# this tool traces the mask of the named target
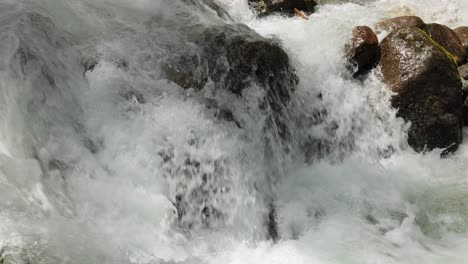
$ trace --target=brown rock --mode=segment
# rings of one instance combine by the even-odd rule
[[[466,26],[461,26],[463,27],[459,27],[455,29],[454,30],[455,34],[456,33],[466,50],[468,53],[468,27]]]
[[[358,26],[353,29],[351,39],[347,42],[345,46],[345,50],[346,56],[349,62],[355,65],[357,69],[355,70],[354,75],[356,76],[369,70],[378,63],[379,48],[378,43],[378,39],[374,32],[369,27],[365,26]]]
[[[430,35],[432,39],[444,48],[453,55],[458,64],[461,65],[465,62],[467,55],[465,47],[463,47],[462,43],[456,33],[445,25],[435,24],[437,23],[425,24],[424,30]]]
[[[408,135],[408,144],[419,152],[436,148],[443,148],[447,150],[443,153],[455,151],[462,140],[462,85],[455,62],[448,53],[437,44],[422,30],[415,27],[406,27],[397,30],[388,35],[381,43],[381,57],[380,64],[384,82],[397,94],[392,97],[392,105],[399,110],[397,115],[412,123]]]
[[[314,9],[317,4],[314,0],[248,0],[249,5],[254,9],[259,16],[264,16],[269,15],[273,13],[280,13],[290,15],[295,15],[294,7],[301,11],[308,13],[313,13]]]
[[[405,27],[415,27],[423,29],[425,25],[424,21],[420,18],[416,16],[399,16],[401,17],[396,17],[391,19],[385,20],[378,23],[374,26],[376,33],[380,33],[384,31],[391,32],[397,29]]]

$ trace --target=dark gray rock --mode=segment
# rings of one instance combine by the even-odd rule
[[[200,52],[199,54],[187,54],[177,55],[169,59],[163,69],[167,78],[185,88],[192,88],[199,90],[203,88],[208,80],[212,81],[217,89],[225,89],[236,95],[241,96],[244,89],[254,84],[266,91],[265,106],[269,106],[277,113],[289,99],[291,92],[295,90],[298,83],[298,79],[287,54],[277,43],[269,39],[263,38],[245,25],[224,25],[191,32],[190,40],[197,45]]]

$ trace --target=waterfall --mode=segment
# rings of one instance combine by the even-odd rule
[[[309,19],[276,15],[258,18],[244,0],[0,0],[0,250],[0,263],[370,263],[463,263],[468,251],[468,183],[466,179],[468,148],[464,142],[456,153],[440,159],[441,149],[418,154],[407,145],[409,123],[398,117],[390,102],[392,94],[382,81],[377,68],[364,79],[354,79],[348,71],[343,48],[354,26],[374,24],[384,19],[402,15],[417,15],[426,21],[444,24],[452,28],[468,24],[468,6],[464,0],[439,1],[431,0],[321,1]]]

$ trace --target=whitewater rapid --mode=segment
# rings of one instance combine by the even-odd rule
[[[275,16],[257,19],[244,0],[218,0],[227,13],[218,13],[196,1],[131,0],[48,0],[26,1],[0,0],[0,244],[4,245],[1,254],[8,263],[344,263],[464,263],[468,256],[468,146],[465,142],[453,156],[441,159],[439,150],[424,154],[415,153],[406,144],[408,124],[398,118],[389,103],[390,93],[379,80],[379,73],[375,71],[363,82],[354,80],[346,73],[342,47],[355,25],[371,25],[383,19],[401,15],[417,15],[427,22],[441,23],[453,28],[468,24],[468,3],[464,0],[424,0],[323,1],[308,20]],[[268,120],[268,113],[261,112],[258,99],[262,95],[253,87],[247,89],[242,99],[213,89],[208,84],[203,91],[185,90],[164,78],[160,64],[175,52],[198,52],[185,38],[186,28],[223,24],[244,23],[263,36],[274,38],[286,50],[300,80],[289,105],[293,143],[278,141],[277,130],[265,131],[262,125]],[[324,154],[312,153],[313,159],[306,162],[298,148],[303,139],[313,137],[327,142],[332,150]],[[217,119],[207,104],[212,101],[231,110],[243,127]],[[276,210],[279,239],[275,244],[268,237],[266,223],[272,205]],[[182,192],[191,194],[184,217],[178,216],[175,197]],[[189,214],[201,210],[201,206],[215,208],[222,217],[212,218]],[[93,70],[84,72],[82,65],[98,60]],[[306,121],[324,111],[320,121],[311,124]]]

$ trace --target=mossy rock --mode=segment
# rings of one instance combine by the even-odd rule
[[[446,50],[452,54],[453,58],[457,61],[458,65],[461,65],[465,63],[467,57],[467,53],[465,47],[463,46],[461,41],[455,32],[446,26],[440,24],[432,23],[424,26],[424,31],[427,32],[432,39]]]
[[[451,54],[431,39],[427,33],[416,27],[406,27],[394,31],[381,42],[381,55],[380,66],[384,81],[395,94],[392,98],[392,105],[399,110],[397,115],[412,123],[408,135],[408,144],[419,152],[438,148],[445,149],[445,153],[455,151],[462,140],[461,130],[463,123],[462,106],[462,83],[454,60]]]

